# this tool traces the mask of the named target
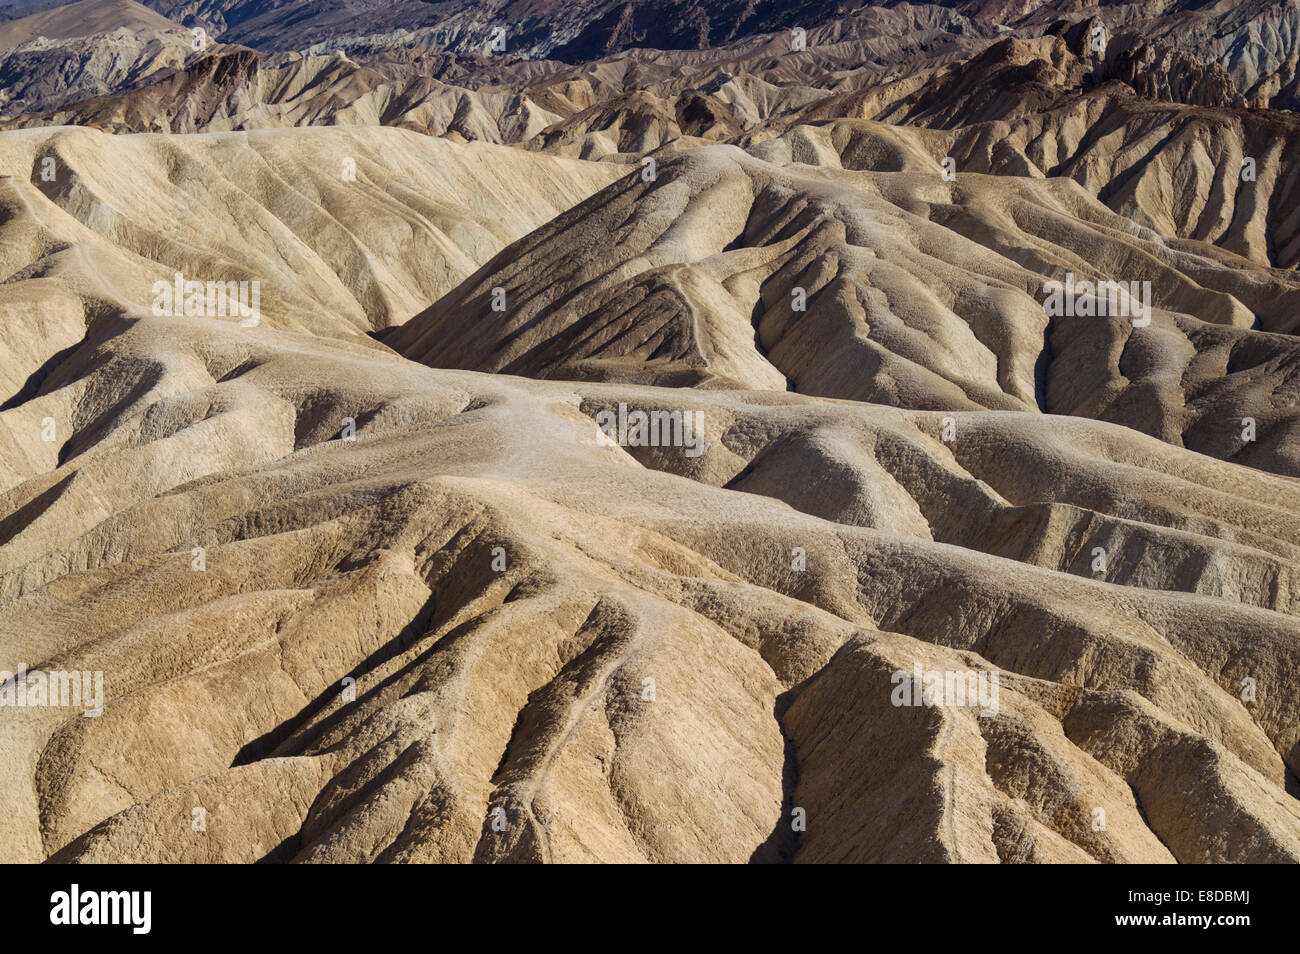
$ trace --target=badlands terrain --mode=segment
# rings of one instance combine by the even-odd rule
[[[0,859],[7,862],[1300,862],[1300,2],[1103,4],[976,0],[940,4],[595,0],[565,3],[400,0],[0,0],[0,671],[0,755]],[[48,674],[98,674],[103,697],[67,705],[31,688]],[[1132,287],[1131,311],[1099,313],[1101,295],[1050,307],[1051,287]],[[981,686],[979,700],[929,695],[935,672]],[[630,418],[679,422],[644,441]]]

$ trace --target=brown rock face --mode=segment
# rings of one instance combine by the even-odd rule
[[[1023,3],[825,13],[797,55],[745,26],[760,4],[674,6],[702,51],[621,53],[658,22],[633,2],[553,15],[571,54],[611,56],[571,66],[528,59],[485,66],[439,51],[440,79],[423,55],[312,49],[286,58],[225,46],[166,75],[44,115],[19,115],[0,136],[0,767],[0,859],[9,862],[814,862],[1081,863],[1300,862],[1300,363],[1295,116],[1242,105],[1244,67],[1130,44],[1090,57],[1091,20]],[[269,33],[293,3],[246,22],[237,3],[155,3],[177,19]],[[1155,14],[1127,6],[1095,21],[1116,36],[1135,24],[1201,23],[1176,4]]]

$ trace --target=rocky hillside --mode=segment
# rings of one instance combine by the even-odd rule
[[[7,862],[1300,863],[1300,121],[1296,114],[1296,3],[961,1],[942,5],[719,2],[436,3],[357,0],[87,0],[74,4],[0,4],[0,577],[0,857]],[[505,51],[486,42],[506,22]]]

